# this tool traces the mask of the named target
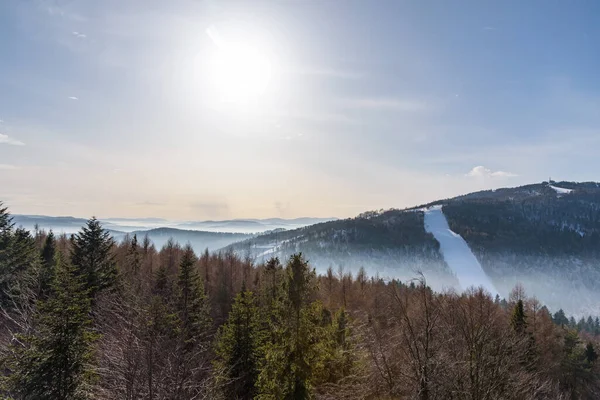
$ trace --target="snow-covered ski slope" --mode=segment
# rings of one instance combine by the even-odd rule
[[[441,206],[435,206],[424,210],[424,220],[425,230],[434,235],[435,239],[440,243],[440,250],[445,261],[457,277],[459,284],[463,290],[473,286],[477,287],[482,286],[494,296],[498,293],[464,239],[458,234],[450,230],[448,223]]]
[[[550,188],[551,188],[557,192],[559,194],[568,194],[572,192],[573,191],[572,189],[562,188],[551,185],[550,184]]]

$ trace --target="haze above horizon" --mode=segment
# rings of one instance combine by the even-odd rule
[[[459,1],[450,8],[443,2],[334,0],[325,2],[228,1],[60,1],[0,2],[0,199],[16,214],[133,217],[158,217],[181,220],[207,220],[279,217],[351,217],[367,210],[408,207],[483,189],[513,186],[545,180],[597,181],[600,115],[600,55],[598,51],[600,3],[589,1],[566,3],[545,1],[481,3]]]

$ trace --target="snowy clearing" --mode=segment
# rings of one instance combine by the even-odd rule
[[[562,188],[551,185],[548,185],[559,194],[568,194],[572,192],[574,190],[572,189]]]
[[[463,290],[473,286],[477,287],[481,286],[494,295],[498,293],[488,276],[487,276],[466,242],[461,236],[450,230],[447,220],[442,211],[442,206],[434,206],[424,211],[424,220],[425,230],[434,235],[435,239],[440,243],[440,250],[445,261],[457,277],[460,285]]]

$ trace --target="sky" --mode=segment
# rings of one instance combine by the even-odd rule
[[[549,179],[579,181],[600,180],[600,19],[600,1],[448,1],[280,0],[265,1],[187,0],[9,0],[0,2],[0,199],[13,213],[110,217],[159,217],[175,219],[211,219],[314,216],[319,217],[350,217],[367,210],[407,207],[478,190],[538,182]]]

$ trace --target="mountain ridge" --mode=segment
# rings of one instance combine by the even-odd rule
[[[365,212],[353,218],[323,223],[295,230],[261,235],[227,246],[228,250],[251,255],[259,262],[270,256],[286,257],[293,252],[302,251],[320,272],[341,266],[354,273],[362,266],[371,274],[402,280],[412,279],[419,271],[424,273],[432,286],[441,290],[448,287],[457,287],[457,281],[441,253],[439,242],[424,229],[423,211],[434,206],[440,206],[448,222],[449,230],[464,239],[481,266],[504,298],[517,283],[521,283],[548,306],[561,305],[575,314],[600,310],[600,185],[595,182],[550,181],[514,187],[480,191],[406,208]]]

